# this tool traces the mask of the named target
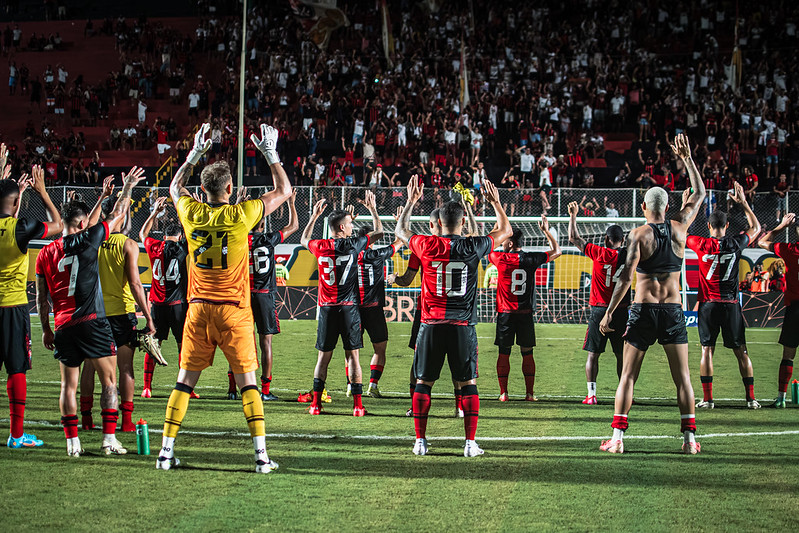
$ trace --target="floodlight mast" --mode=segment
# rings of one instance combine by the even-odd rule
[[[239,114],[238,137],[237,180],[237,188],[243,187],[244,159],[244,147],[246,140],[244,137],[245,77],[246,43],[248,0],[242,0],[243,7],[242,20],[241,45],[239,88]]]

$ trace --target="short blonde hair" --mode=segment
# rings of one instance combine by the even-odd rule
[[[200,178],[203,189],[210,195],[216,195],[221,194],[232,179],[229,164],[225,161],[221,161],[210,164],[203,168]]]
[[[655,213],[665,213],[668,203],[668,194],[665,189],[658,187],[653,187],[646,191],[644,199],[647,209]]]

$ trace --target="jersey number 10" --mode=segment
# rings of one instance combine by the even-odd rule
[[[453,262],[445,263],[441,261],[432,261],[431,266],[435,269],[436,275],[436,287],[435,292],[438,297],[448,297],[453,296],[457,297],[465,295],[467,288],[468,266],[462,262]],[[459,287],[454,287],[454,272],[459,272]]]

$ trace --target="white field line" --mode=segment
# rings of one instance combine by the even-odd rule
[[[410,435],[339,435],[304,433],[267,433],[265,437],[275,439],[332,440],[336,439],[351,440],[409,441],[415,438]],[[598,441],[608,436],[568,436],[544,435],[542,436],[510,437],[502,437],[480,436],[479,441],[502,442],[570,441]],[[697,435],[701,439],[771,436],[780,436],[799,435],[799,430],[782,431],[713,433]],[[226,431],[218,432],[185,430],[180,432],[181,435],[207,436],[250,437],[249,433],[234,431]],[[683,437],[672,435],[626,435],[624,439],[652,440],[677,439]],[[47,421],[38,421],[26,420],[25,423],[30,426],[61,428],[60,424]],[[464,436],[435,436],[430,440],[453,441],[462,441]],[[152,434],[162,434],[162,429],[152,428],[148,430]],[[10,419],[0,419],[0,423],[7,423]]]

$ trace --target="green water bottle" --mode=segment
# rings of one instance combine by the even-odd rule
[[[141,418],[136,425],[137,447],[137,453],[140,455],[150,455],[149,432],[147,422]]]
[[[794,405],[799,403],[799,382],[795,379],[794,379],[791,384],[792,401]]]

